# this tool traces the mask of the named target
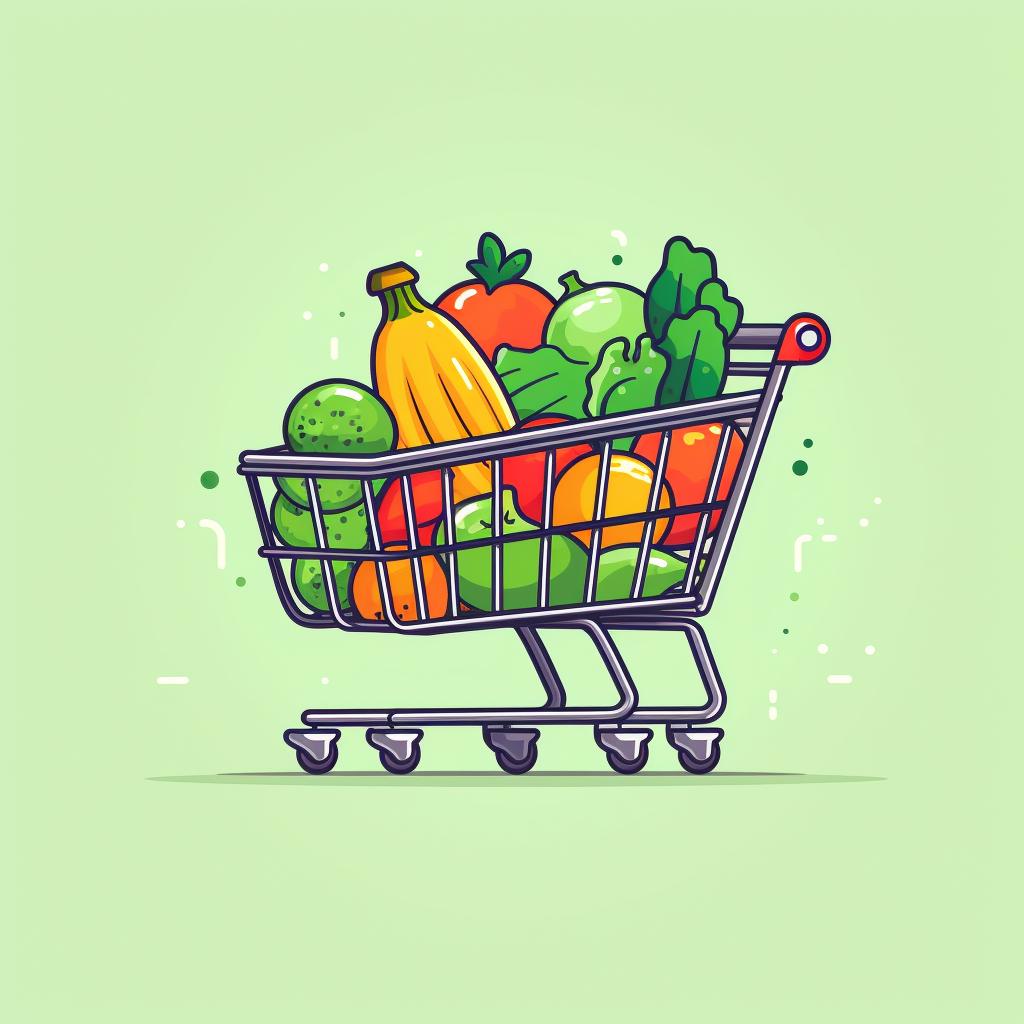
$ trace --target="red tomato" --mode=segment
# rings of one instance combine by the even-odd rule
[[[443,497],[440,474],[437,470],[411,474],[412,499],[417,525],[418,543],[422,546],[432,545],[434,528],[443,512]],[[408,544],[404,502],[400,479],[392,480],[379,497],[377,515],[383,545]]]
[[[467,267],[474,275],[474,279],[453,286],[438,299],[435,306],[452,319],[473,339],[488,359],[493,360],[495,349],[503,343],[530,350],[542,344],[545,323],[555,303],[553,298],[542,288],[522,279],[530,264],[533,255],[526,249],[520,249],[508,255],[502,241],[492,233],[487,232],[480,236],[476,260],[468,262]]]
[[[516,489],[519,507],[526,517],[539,524],[542,520],[545,465],[545,450],[507,457],[502,462],[502,484]],[[593,454],[592,446],[585,444],[558,447],[555,451],[554,476],[556,480],[563,468],[580,456]],[[522,422],[518,429],[525,430],[539,427],[572,422],[570,418],[559,416],[538,416]]]
[[[489,293],[481,281],[471,281],[456,285],[438,299],[436,306],[456,322],[477,344],[487,358],[491,360],[497,347],[504,342],[525,349],[535,348],[542,343],[545,322],[554,305],[552,297],[540,287],[527,282],[516,281],[502,284]]]
[[[675,505],[699,504],[705,502],[712,469],[723,426],[717,422],[675,429],[671,432],[665,478],[673,493]],[[675,516],[667,535],[660,543],[666,547],[680,547],[692,544],[698,527],[700,512]],[[726,500],[743,450],[743,437],[733,429],[718,489],[716,500]],[[641,435],[634,444],[633,451],[653,464],[657,458],[661,437],[660,433]],[[716,510],[709,520],[709,533],[717,528],[721,513]]]

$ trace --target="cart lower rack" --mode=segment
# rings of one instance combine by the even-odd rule
[[[711,726],[723,713],[727,698],[700,618],[710,610],[791,366],[819,362],[830,344],[827,326],[812,314],[797,314],[784,325],[742,326],[729,344],[724,395],[707,400],[359,458],[293,453],[282,447],[241,453],[239,471],[247,479],[262,538],[259,554],[267,559],[278,595],[289,617],[304,627],[414,635],[510,626],[522,641],[543,687],[544,702],[532,708],[468,708],[310,709],[301,715],[304,726],[284,732],[302,770],[319,775],[335,768],[342,728],[362,727],[386,770],[402,775],[417,768],[424,727],[477,726],[503,771],[522,774],[534,767],[542,725],[589,725],[612,770],[629,775],[645,766],[654,725],[662,725],[684,771],[704,774],[717,766],[723,730]],[[492,472],[491,510],[503,509],[503,466],[523,455],[535,455],[543,469],[542,515],[535,527],[504,533],[504,515],[492,515],[486,536],[459,537],[452,471],[465,464],[487,462]],[[701,706],[644,706],[610,631],[614,630],[677,631],[685,638],[707,697]],[[540,628],[579,629],[591,638],[608,670],[616,700],[604,707],[571,706],[539,632]],[[590,445],[598,462],[593,515],[569,524],[553,514],[556,460],[560,450]],[[328,478],[360,481],[368,531],[366,548],[334,548],[316,482]],[[607,505],[609,470],[618,452],[641,436],[656,453],[647,506],[615,515]],[[665,496],[669,447],[711,434],[718,442],[700,501]],[[275,477],[304,478],[316,546],[298,547],[275,538],[271,502]],[[685,578],[663,594],[645,590],[652,552],[670,523],[688,523]],[[627,527],[638,540],[630,585],[611,595],[603,593],[600,576],[602,532]],[[571,603],[551,590],[553,550],[559,536],[581,539],[587,550],[586,574]],[[373,481],[398,480],[404,505],[406,543],[397,547],[382,535]],[[358,616],[337,581],[367,563],[375,568],[381,609],[372,621]],[[435,475],[442,494],[441,526],[430,544],[420,544],[413,481]],[[463,600],[459,558],[479,560],[483,551],[490,567],[489,608],[473,608]],[[320,562],[326,609],[309,612],[298,597],[290,569],[297,560]],[[536,565],[536,599],[507,601],[507,570],[526,559]],[[444,575],[447,592],[442,612],[426,589],[430,573]],[[411,580],[410,595],[399,595],[398,577]]]

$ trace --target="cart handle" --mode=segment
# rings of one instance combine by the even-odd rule
[[[780,364],[789,365],[803,364],[808,365],[818,362],[825,356],[830,344],[830,333],[828,327],[821,318],[809,313],[797,313],[784,324],[782,339],[778,347],[775,361]]]

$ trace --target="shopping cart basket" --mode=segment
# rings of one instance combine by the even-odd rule
[[[417,635],[502,627],[513,627],[524,645],[543,686],[545,702],[530,708],[401,708],[366,710],[312,709],[301,714],[304,727],[284,732],[303,770],[318,775],[336,766],[341,728],[362,727],[386,770],[400,774],[416,769],[424,726],[478,726],[503,771],[523,774],[535,765],[541,725],[590,725],[613,770],[629,774],[644,768],[654,725],[662,725],[684,771],[709,773],[718,763],[723,730],[709,727],[724,711],[727,696],[699,619],[710,610],[790,367],[820,361],[830,344],[827,326],[812,314],[797,314],[784,325],[743,325],[728,345],[725,393],[712,399],[358,458],[294,453],[282,447],[241,453],[239,472],[247,479],[262,538],[259,554],[267,559],[279,598],[292,620],[306,627]],[[542,452],[544,471],[541,523],[534,530],[503,535],[500,514],[485,538],[459,539],[454,526],[453,467],[484,461],[491,463],[494,508],[502,508],[502,468],[505,458]],[[643,706],[610,630],[680,631],[686,638],[707,698],[700,706]],[[618,699],[607,707],[570,706],[538,628],[577,628],[591,637],[611,677]],[[709,423],[721,428],[703,501],[659,506],[672,432]],[[642,435],[659,437],[647,510],[616,516],[605,514],[608,469],[616,440]],[[591,445],[600,459],[593,516],[584,522],[552,524],[556,453],[561,447]],[[644,596],[644,581],[656,525],[680,514],[697,517],[683,583],[658,596]],[[365,550],[331,548],[316,479],[360,480],[365,504],[369,542]],[[297,548],[275,540],[268,503],[277,476],[304,478],[318,547]],[[597,599],[602,530],[627,524],[639,525],[641,538],[629,596],[613,600]],[[587,571],[581,599],[572,605],[552,605],[549,584],[551,537],[570,533],[587,538]],[[339,560],[374,563],[383,607],[379,620],[366,622],[345,606],[330,563]],[[535,607],[502,608],[506,545],[532,539],[539,558]],[[412,474],[438,472],[443,494],[443,543],[424,545],[418,541]],[[374,496],[374,481],[385,477],[400,481],[409,546],[397,552],[383,542]],[[491,610],[470,609],[460,598],[459,555],[484,545],[491,555]],[[328,611],[308,612],[297,598],[288,569],[293,559],[319,559]],[[447,608],[432,618],[423,580],[426,559],[443,566],[447,579]],[[396,607],[388,561],[402,560],[412,576],[415,610]],[[730,483],[722,475],[733,431],[743,436],[742,454]]]

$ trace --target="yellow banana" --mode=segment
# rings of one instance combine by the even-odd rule
[[[380,297],[385,313],[374,337],[372,365],[374,387],[393,412],[398,428],[398,448],[409,448],[512,430],[516,422],[512,407],[498,379],[478,348],[453,321],[423,300],[414,289],[419,275],[402,263],[370,272],[366,290]],[[453,492],[456,502],[491,492],[491,463],[479,462],[453,467]]]

